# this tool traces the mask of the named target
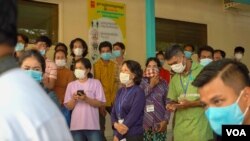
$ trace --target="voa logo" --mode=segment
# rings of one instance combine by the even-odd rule
[[[226,129],[227,135],[229,136],[233,135],[234,136],[246,136],[246,133],[244,129]]]

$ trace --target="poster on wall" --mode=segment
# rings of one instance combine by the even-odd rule
[[[89,50],[91,57],[92,62],[96,61],[99,57],[99,52],[98,48],[99,44],[100,43],[104,41],[109,41],[112,45],[116,42],[122,42],[126,45],[126,35],[125,14],[125,10],[126,8],[124,3],[120,3],[103,0],[88,0],[88,20],[89,32],[88,36],[89,42]]]

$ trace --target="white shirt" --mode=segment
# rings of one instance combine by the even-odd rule
[[[19,69],[13,69],[0,75],[0,133],[0,141],[72,141],[72,137],[66,124],[64,117],[56,106],[50,99],[39,85],[39,84],[21,70]]]

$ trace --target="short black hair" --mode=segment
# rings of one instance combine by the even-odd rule
[[[128,60],[124,61],[122,65],[126,64],[130,71],[134,74],[135,74],[135,76],[134,80],[133,80],[136,85],[140,85],[140,84],[142,77],[143,72],[140,64],[137,62],[133,60]]]
[[[109,47],[112,52],[112,44],[108,41],[104,41],[100,43],[99,46],[99,52],[101,52],[101,49],[105,47]]]
[[[246,86],[250,86],[249,70],[248,69],[244,64],[231,59],[223,59],[221,60],[212,62],[205,67],[204,68],[199,74],[193,82],[192,84],[197,87],[202,87],[213,80],[218,77],[220,77],[224,83],[226,85],[233,88],[234,89],[236,93],[238,93]]]
[[[91,72],[92,65],[91,64],[90,60],[86,58],[81,58],[77,60],[76,61],[75,65],[80,62],[83,66],[84,64],[84,66],[86,69],[90,69],[90,71],[87,75],[88,78],[93,78],[93,76]]]
[[[220,52],[219,53],[221,54],[222,58],[225,58],[226,57],[226,53],[222,50],[218,49],[213,51],[215,52],[214,53]]]
[[[0,44],[6,44],[10,46],[11,47],[15,47],[15,46],[17,42],[17,24],[16,26],[17,20],[17,4],[16,0],[1,0],[0,3]]]
[[[72,40],[70,44],[71,56],[75,57],[75,55],[73,51],[74,45],[74,43],[78,41],[82,44],[84,51],[82,55],[83,59],[88,53],[88,48],[87,44],[83,39],[79,38],[76,38]]]
[[[186,44],[182,47],[185,49],[185,47],[189,47],[188,46],[192,48],[192,52],[196,51],[195,50],[195,49],[194,45],[190,44]]]
[[[63,52],[65,56],[66,59],[67,57],[67,52],[66,51],[62,49],[57,49],[59,50],[55,50],[53,58],[55,62],[56,53],[57,54],[59,52]]]
[[[125,45],[121,42],[117,42],[113,44],[113,48],[114,46],[118,46],[123,50],[125,50]]]
[[[166,60],[170,60],[172,57],[177,55],[181,53],[181,54],[185,54],[182,52],[184,52],[182,47],[179,45],[174,45],[166,49],[165,54],[165,58]]]
[[[32,49],[30,50],[25,51],[20,57],[19,60],[19,65],[21,66],[25,59],[29,58],[30,57],[35,57],[37,61],[41,64],[43,74],[44,72],[45,74],[45,68],[46,66],[44,57],[39,53],[40,52],[34,49]]]
[[[46,36],[42,35],[43,36],[39,36],[36,40],[36,43],[41,42],[45,42],[47,47],[49,48],[52,44],[52,42],[50,38]]]
[[[67,47],[64,43],[60,42],[58,42],[55,47],[54,50],[57,51],[58,50],[58,46],[59,48],[60,46],[64,48],[63,49],[66,53],[66,57],[68,53],[68,48]]]
[[[156,52],[156,58],[159,54],[160,55],[164,56],[164,54],[162,50],[160,50],[160,52],[159,50],[157,54]]]
[[[28,36],[24,35],[26,34],[18,33],[17,36],[19,36],[24,40],[25,44],[28,44],[29,43],[29,39]]]
[[[245,50],[242,46],[237,46],[236,48],[235,46],[234,53],[239,53],[239,52],[244,54]]]
[[[160,62],[158,58],[155,57],[151,57],[147,59],[145,66],[147,67],[150,62],[153,61],[156,63],[158,68],[162,67]]]
[[[206,51],[211,52],[213,58],[214,50],[211,46],[206,45],[204,46],[200,47],[198,51],[198,57],[200,58],[201,57],[201,53],[202,51]]]

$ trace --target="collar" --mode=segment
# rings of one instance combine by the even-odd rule
[[[15,56],[7,55],[6,56],[0,57],[0,75],[4,73],[9,70],[14,69],[12,68],[17,68],[18,66],[16,59],[13,57]]]
[[[112,63],[110,63],[111,61],[110,59],[108,63],[104,63],[104,59],[103,61],[100,57],[100,60],[99,60],[103,66],[107,65],[107,66]]]

